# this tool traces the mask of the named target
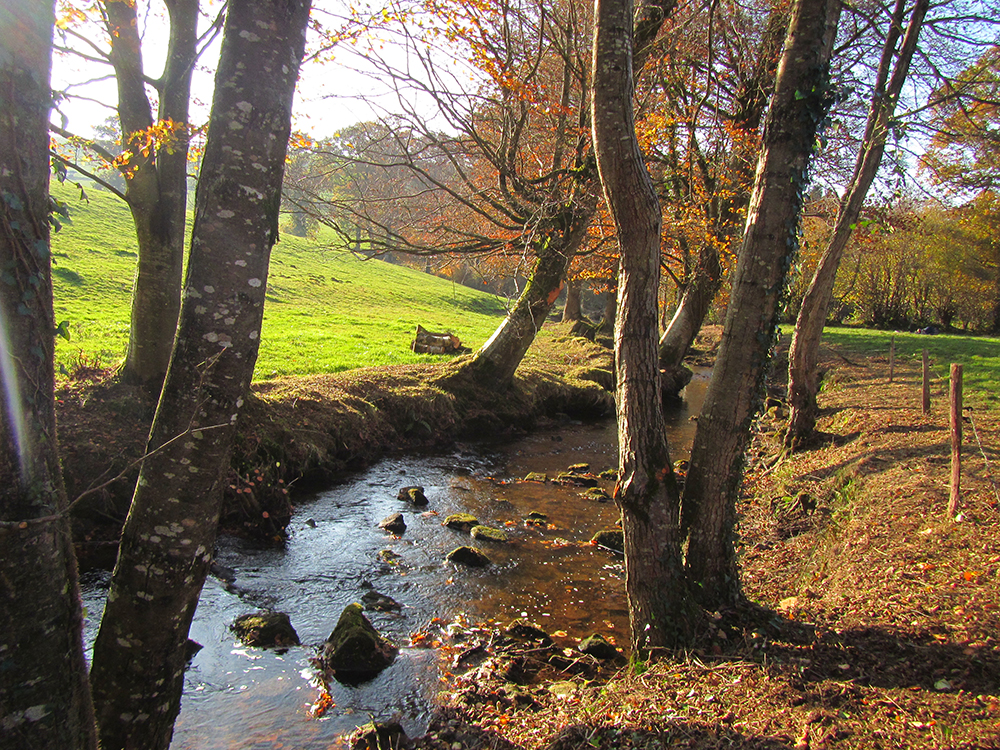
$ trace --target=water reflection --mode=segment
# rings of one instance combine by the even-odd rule
[[[434,695],[440,689],[437,651],[408,647],[411,633],[424,630],[435,617],[446,622],[462,614],[471,622],[526,617],[547,630],[578,639],[596,631],[623,645],[628,639],[621,558],[587,543],[594,532],[618,521],[616,506],[580,497],[583,488],[517,481],[529,472],[555,473],[575,463],[589,463],[595,473],[617,465],[617,440],[614,422],[569,424],[503,445],[460,445],[447,454],[390,457],[332,489],[300,501],[286,545],[276,549],[229,537],[219,540],[216,561],[232,570],[231,582],[210,577],[201,598],[190,636],[202,645],[187,674],[184,698],[172,745],[173,750],[294,747],[304,750],[328,748],[337,737],[374,716],[398,713],[408,734],[422,733]],[[335,706],[321,719],[310,719],[308,709],[318,696],[309,660],[332,629],[343,608],[374,589],[403,605],[401,612],[368,612],[376,627],[403,647],[395,664],[373,681],[357,687],[330,685]],[[287,612],[304,645],[280,653],[241,647],[228,628],[237,616],[261,608]],[[465,511],[509,534],[509,543],[474,542],[493,562],[482,570],[459,568],[443,560],[451,548],[471,542],[468,534],[443,527],[446,515]],[[698,373],[687,390],[687,400],[669,413],[672,458],[685,458],[695,427],[688,417],[700,410],[708,373]],[[96,633],[108,574],[88,574],[84,588],[89,643]],[[414,509],[396,499],[400,486],[422,484],[430,505]],[[376,528],[380,520],[395,512],[403,512],[408,529],[398,538]],[[549,517],[546,526],[526,526],[522,519],[533,510]],[[386,563],[379,552],[389,549],[398,557]]]

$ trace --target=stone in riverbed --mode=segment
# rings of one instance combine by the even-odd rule
[[[444,522],[445,526],[452,529],[467,532],[479,524],[478,519],[473,515],[466,513],[456,513],[447,516]]]
[[[375,611],[386,612],[401,611],[402,605],[390,597],[371,589],[362,596],[362,601],[365,605],[365,609]]]
[[[609,549],[623,555],[624,547],[624,535],[622,529],[604,529],[597,532],[591,539],[591,544]]]
[[[428,501],[424,493],[424,488],[421,486],[408,486],[400,489],[397,496],[399,500],[409,502],[415,506],[422,507],[427,505]]]
[[[505,532],[501,530],[483,525],[477,525],[471,528],[471,535],[473,539],[490,541],[495,542],[507,542],[508,538]]]
[[[351,750],[384,750],[408,747],[410,742],[398,721],[392,720],[377,723],[373,720],[367,724],[358,727],[351,735],[349,739]]]
[[[380,634],[364,616],[361,604],[353,603],[344,609],[335,628],[325,643],[319,658],[324,667],[332,671],[338,681],[348,684],[357,684],[372,679],[393,662],[398,652],[398,647]]]
[[[518,618],[510,622],[504,629],[504,634],[520,640],[538,642],[544,645],[552,644],[552,640],[548,633],[537,626],[523,619]]]
[[[579,495],[585,499],[594,500],[601,503],[606,503],[612,499],[610,495],[603,489],[599,487],[592,487]]]
[[[622,654],[600,634],[593,634],[580,641],[577,648],[582,653],[590,655],[600,660],[613,660],[618,659]]]
[[[525,482],[537,482],[542,483],[546,482],[548,478],[546,474],[541,472],[529,472],[524,479]]]
[[[447,561],[472,567],[485,567],[489,565],[491,561],[486,555],[476,548],[467,546],[463,546],[455,549],[446,556]]]
[[[406,525],[402,513],[395,513],[382,520],[378,527],[389,533],[396,535],[400,535],[406,530]]]
[[[592,487],[597,486],[598,482],[597,478],[591,475],[572,472],[560,472],[553,481],[556,484],[580,486],[581,487]]]
[[[579,463],[571,465],[567,468],[567,472],[573,474],[589,474],[591,470],[591,465],[588,463]]]
[[[530,511],[524,519],[524,523],[529,526],[546,526],[548,522],[548,517],[546,514],[536,511]]]
[[[236,618],[231,627],[241,641],[248,646],[266,648],[299,645],[300,642],[287,614],[278,612],[260,612],[242,615]]]

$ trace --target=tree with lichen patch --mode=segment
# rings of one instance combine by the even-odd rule
[[[206,147],[196,199],[194,226],[178,334],[126,525],[96,646],[91,677],[103,748],[168,748],[180,702],[186,653],[184,644],[212,555],[222,495],[221,484],[229,458],[235,426],[257,357],[270,251],[276,241],[281,183],[290,127],[291,102],[302,56],[309,0],[230,1]]]
[[[0,430],[0,749],[53,748],[80,750],[96,748],[96,737],[82,642],[82,614],[75,562],[66,515],[67,501],[58,457],[53,390],[54,333],[48,217],[50,208],[47,121],[51,104],[50,77],[54,5],[36,0],[12,0],[0,14],[0,192],[0,371],[3,383]]]

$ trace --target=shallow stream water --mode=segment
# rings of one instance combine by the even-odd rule
[[[438,650],[408,647],[413,633],[433,630],[457,618],[469,623],[525,617],[549,632],[561,631],[577,639],[598,631],[622,645],[629,641],[621,557],[587,543],[597,530],[614,525],[619,516],[614,504],[580,498],[581,487],[517,481],[529,472],[559,473],[572,464],[589,463],[594,473],[617,466],[616,426],[611,420],[592,424],[569,422],[513,442],[462,444],[447,453],[390,456],[329,490],[299,500],[286,543],[279,548],[228,537],[219,540],[216,560],[227,572],[207,580],[189,636],[203,646],[191,662],[171,750],[271,749],[324,750],[358,725],[396,713],[410,736],[423,733],[435,694],[441,689]],[[309,718],[309,708],[319,693],[309,660],[334,627],[342,609],[373,589],[403,605],[401,612],[367,612],[375,627],[402,647],[394,664],[375,679],[356,687],[330,684],[333,707],[320,719]],[[303,645],[283,652],[242,647],[228,628],[238,615],[267,608],[288,613]],[[672,459],[686,459],[709,375],[699,371],[685,393],[685,401],[668,413]],[[506,530],[509,543],[470,542],[468,534],[443,527],[445,516],[457,512],[473,513],[482,523]],[[110,573],[92,571],[83,577],[88,643],[94,638]],[[459,568],[443,560],[454,547],[471,543],[483,550],[493,563],[486,569]],[[400,486],[422,485],[430,505],[416,509],[396,499]],[[394,512],[403,512],[407,528],[399,538],[387,535],[376,524]],[[546,527],[526,526],[522,519],[533,510],[549,516]],[[391,564],[379,558],[384,549],[399,556]],[[614,482],[600,482],[610,492]]]

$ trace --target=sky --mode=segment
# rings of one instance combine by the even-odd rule
[[[294,128],[317,139],[333,135],[344,126],[375,118],[386,98],[376,95],[376,86],[370,75],[358,70],[364,63],[364,45],[376,43],[380,54],[395,54],[376,40],[352,45],[343,44],[334,52],[332,61],[308,58],[303,65],[296,95]],[[117,91],[110,67],[56,51],[53,62],[53,90],[69,92],[70,96],[60,101],[52,115],[52,121],[77,135],[92,137],[94,128],[116,114]],[[139,18],[145,68],[148,76],[155,79],[161,74],[166,54],[167,30],[166,13],[161,0],[139,0]],[[191,120],[195,124],[205,123],[208,119],[221,40],[221,33],[202,55],[193,79]],[[325,27],[334,29],[343,21],[346,12],[339,0],[315,0],[312,19]],[[106,33],[96,23],[72,27],[102,49],[108,49]],[[200,31],[209,27],[222,4],[219,0],[204,0]],[[95,56],[85,42],[57,33],[56,47],[67,45]],[[307,55],[315,51],[319,43],[318,35],[313,30]]]

